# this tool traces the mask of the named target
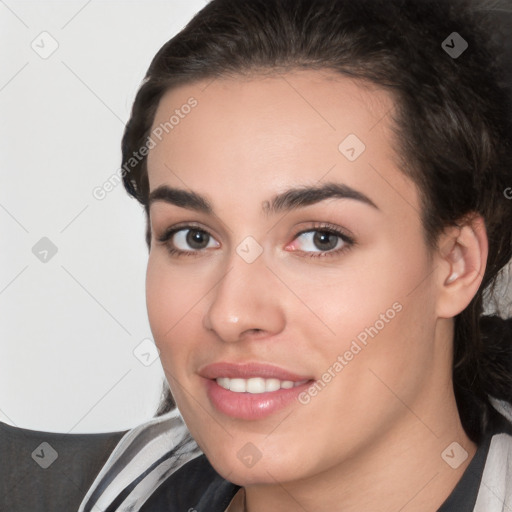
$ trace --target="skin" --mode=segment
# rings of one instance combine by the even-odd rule
[[[199,105],[151,150],[148,157],[150,191],[165,185],[205,195],[214,210],[209,214],[155,200],[150,207],[152,237],[147,272],[147,306],[151,327],[171,389],[190,431],[218,473],[246,489],[247,511],[263,511],[436,511],[457,483],[477,449],[463,431],[454,398],[451,380],[453,317],[465,308],[478,289],[486,260],[487,242],[482,220],[473,216],[460,228],[447,229],[433,252],[426,247],[420,217],[420,195],[414,183],[399,170],[394,151],[397,145],[392,123],[394,100],[387,92],[327,71],[299,71],[268,77],[225,78],[185,85],[165,93],[155,117],[154,128],[194,95]],[[306,406],[295,402],[267,418],[251,421],[231,418],[217,411],[209,400],[198,373],[206,364],[219,361],[271,363],[290,371],[319,379],[364,329],[371,326],[396,302],[402,309]],[[286,212],[268,213],[261,206],[288,188],[323,185],[328,182],[347,185],[371,198],[376,208],[357,200],[333,198]],[[175,238],[164,244],[158,240],[168,228],[190,222],[212,235],[207,248],[179,256],[169,254],[168,246],[192,249]],[[341,252],[327,252],[296,235],[327,223],[351,234],[356,244]],[[337,148],[348,134],[356,134],[367,149],[352,163]],[[236,253],[237,246],[250,235],[264,250],[250,265]],[[456,441],[469,455],[455,470],[441,458],[442,451]],[[236,455],[249,442],[258,448],[262,458],[249,469]]]

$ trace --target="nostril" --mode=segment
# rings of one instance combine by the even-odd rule
[[[246,335],[247,333],[252,334],[258,334],[266,332],[262,329],[258,328],[252,328],[254,329],[249,329],[246,331]]]

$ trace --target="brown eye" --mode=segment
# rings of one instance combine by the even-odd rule
[[[316,253],[333,252],[347,245],[350,245],[350,240],[341,234],[332,231],[316,229],[304,232],[298,235],[294,243],[295,249],[306,253]]]
[[[327,251],[336,248],[340,237],[337,235],[330,232],[324,231],[316,231],[313,237],[313,242],[316,248],[323,251]]]
[[[166,244],[168,249],[172,253],[188,254],[197,253],[203,250],[207,249],[220,247],[220,244],[207,232],[198,228],[190,226],[190,227],[179,228],[169,231],[160,238],[159,241]]]
[[[210,240],[210,235],[203,231],[199,230],[195,230],[189,229],[191,230],[187,230],[186,238],[186,242],[190,248],[199,250],[207,247]]]

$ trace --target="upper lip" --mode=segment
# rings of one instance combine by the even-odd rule
[[[297,374],[276,366],[264,363],[251,362],[245,363],[215,362],[202,367],[198,373],[202,377],[209,379],[214,379],[222,377],[233,378],[241,378],[246,379],[256,377],[260,377],[269,379],[273,378],[285,381],[289,381],[298,382],[307,380],[311,380],[311,377]]]

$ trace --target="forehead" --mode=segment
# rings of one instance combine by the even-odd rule
[[[148,171],[151,191],[162,184],[190,188],[208,194],[216,193],[224,199],[253,200],[264,201],[271,194],[292,186],[317,184],[323,180],[338,181],[366,192],[372,191],[396,202],[396,194],[407,194],[409,201],[415,202],[415,187],[397,168],[396,141],[392,123],[394,101],[389,93],[374,86],[328,71],[303,70],[276,75],[209,79],[172,89],[163,96],[154,119],[152,134],[155,144],[148,154]]]

